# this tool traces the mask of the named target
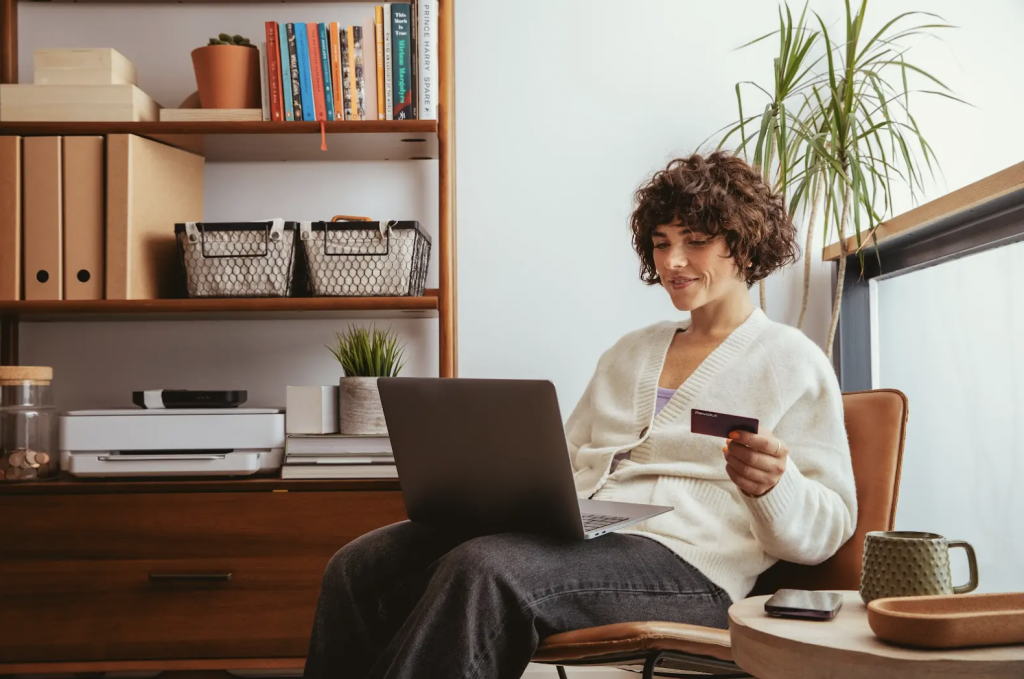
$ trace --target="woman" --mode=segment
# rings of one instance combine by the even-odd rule
[[[839,388],[825,354],[797,330],[771,321],[750,302],[749,287],[796,258],[795,231],[780,199],[742,159],[719,152],[675,160],[638,190],[631,225],[644,283],[664,286],[677,310],[690,312],[690,321],[667,321],[628,334],[605,353],[565,428],[579,497],[674,506],[675,510],[597,539],[570,543],[513,532],[470,539],[407,522],[384,527],[354,540],[335,555],[325,573],[305,674],[310,677],[465,678],[520,678],[540,640],[550,634],[617,622],[659,620],[726,628],[728,605],[748,594],[758,575],[779,559],[812,565],[828,558],[854,533],[856,498]],[[689,432],[692,408],[758,418],[760,433],[733,432],[727,441]]]

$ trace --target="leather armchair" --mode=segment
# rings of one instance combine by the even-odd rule
[[[783,588],[818,590],[857,590],[859,586],[864,540],[868,531],[892,530],[895,517],[908,410],[906,395],[896,390],[882,389],[844,394],[845,423],[850,444],[858,501],[858,521],[855,534],[833,557],[815,567],[779,562],[759,577],[751,596],[771,593]],[[732,662],[729,631],[669,622],[650,621],[621,623],[556,634],[541,641],[532,662],[556,665],[559,677],[567,678],[563,666],[610,665],[624,667],[643,666],[644,679],[655,677],[655,668],[679,670],[734,677],[749,676]]]

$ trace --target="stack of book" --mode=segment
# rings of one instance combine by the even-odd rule
[[[297,23],[265,22],[266,40],[260,44],[264,118],[276,121],[311,121],[436,119],[437,71],[436,18],[437,0],[416,0],[412,2],[394,2],[375,7],[375,13],[360,25],[346,26],[337,22]]]
[[[287,434],[285,446],[285,459],[281,475],[281,479],[334,478],[398,478],[389,438],[385,436],[351,436],[339,434]]]

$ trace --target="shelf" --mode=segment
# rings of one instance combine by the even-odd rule
[[[233,121],[132,122],[0,122],[0,134],[29,136],[135,134],[199,153],[212,162],[231,161],[235,162],[341,160],[409,160],[438,158],[438,126],[435,120],[413,120],[409,121],[333,121],[324,123],[327,151],[321,150],[320,122]]]
[[[53,321],[197,320],[226,319],[236,320],[249,319],[344,318],[437,318],[438,296],[436,289],[431,289],[422,297],[363,297],[192,299],[62,301],[0,301],[0,314],[28,322]]]
[[[184,478],[178,479],[156,478],[150,480],[142,479],[80,479],[62,472],[60,476],[50,481],[0,484],[0,495],[92,494],[97,493],[163,493],[186,492],[229,492],[332,491],[397,491],[401,488],[397,479],[305,479],[285,480],[271,476],[240,478]]]

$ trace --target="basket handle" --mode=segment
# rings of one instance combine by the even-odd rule
[[[236,258],[267,258],[270,241],[279,242],[283,234],[283,219],[274,219],[264,223],[264,236],[262,244],[262,252],[251,254],[211,254],[206,252],[206,245],[205,230],[202,222],[186,222],[186,233],[189,241],[193,243],[200,242],[202,258],[207,259]]]
[[[380,232],[385,241],[385,248],[383,252],[358,253],[348,252],[332,252],[328,240],[328,229],[324,228],[323,232],[324,250],[324,255],[334,257],[388,257],[390,254],[390,243],[391,229],[393,221],[380,222]],[[337,215],[330,222],[343,221],[349,220],[343,215]],[[350,221],[373,221],[368,218],[364,217],[352,217]]]

